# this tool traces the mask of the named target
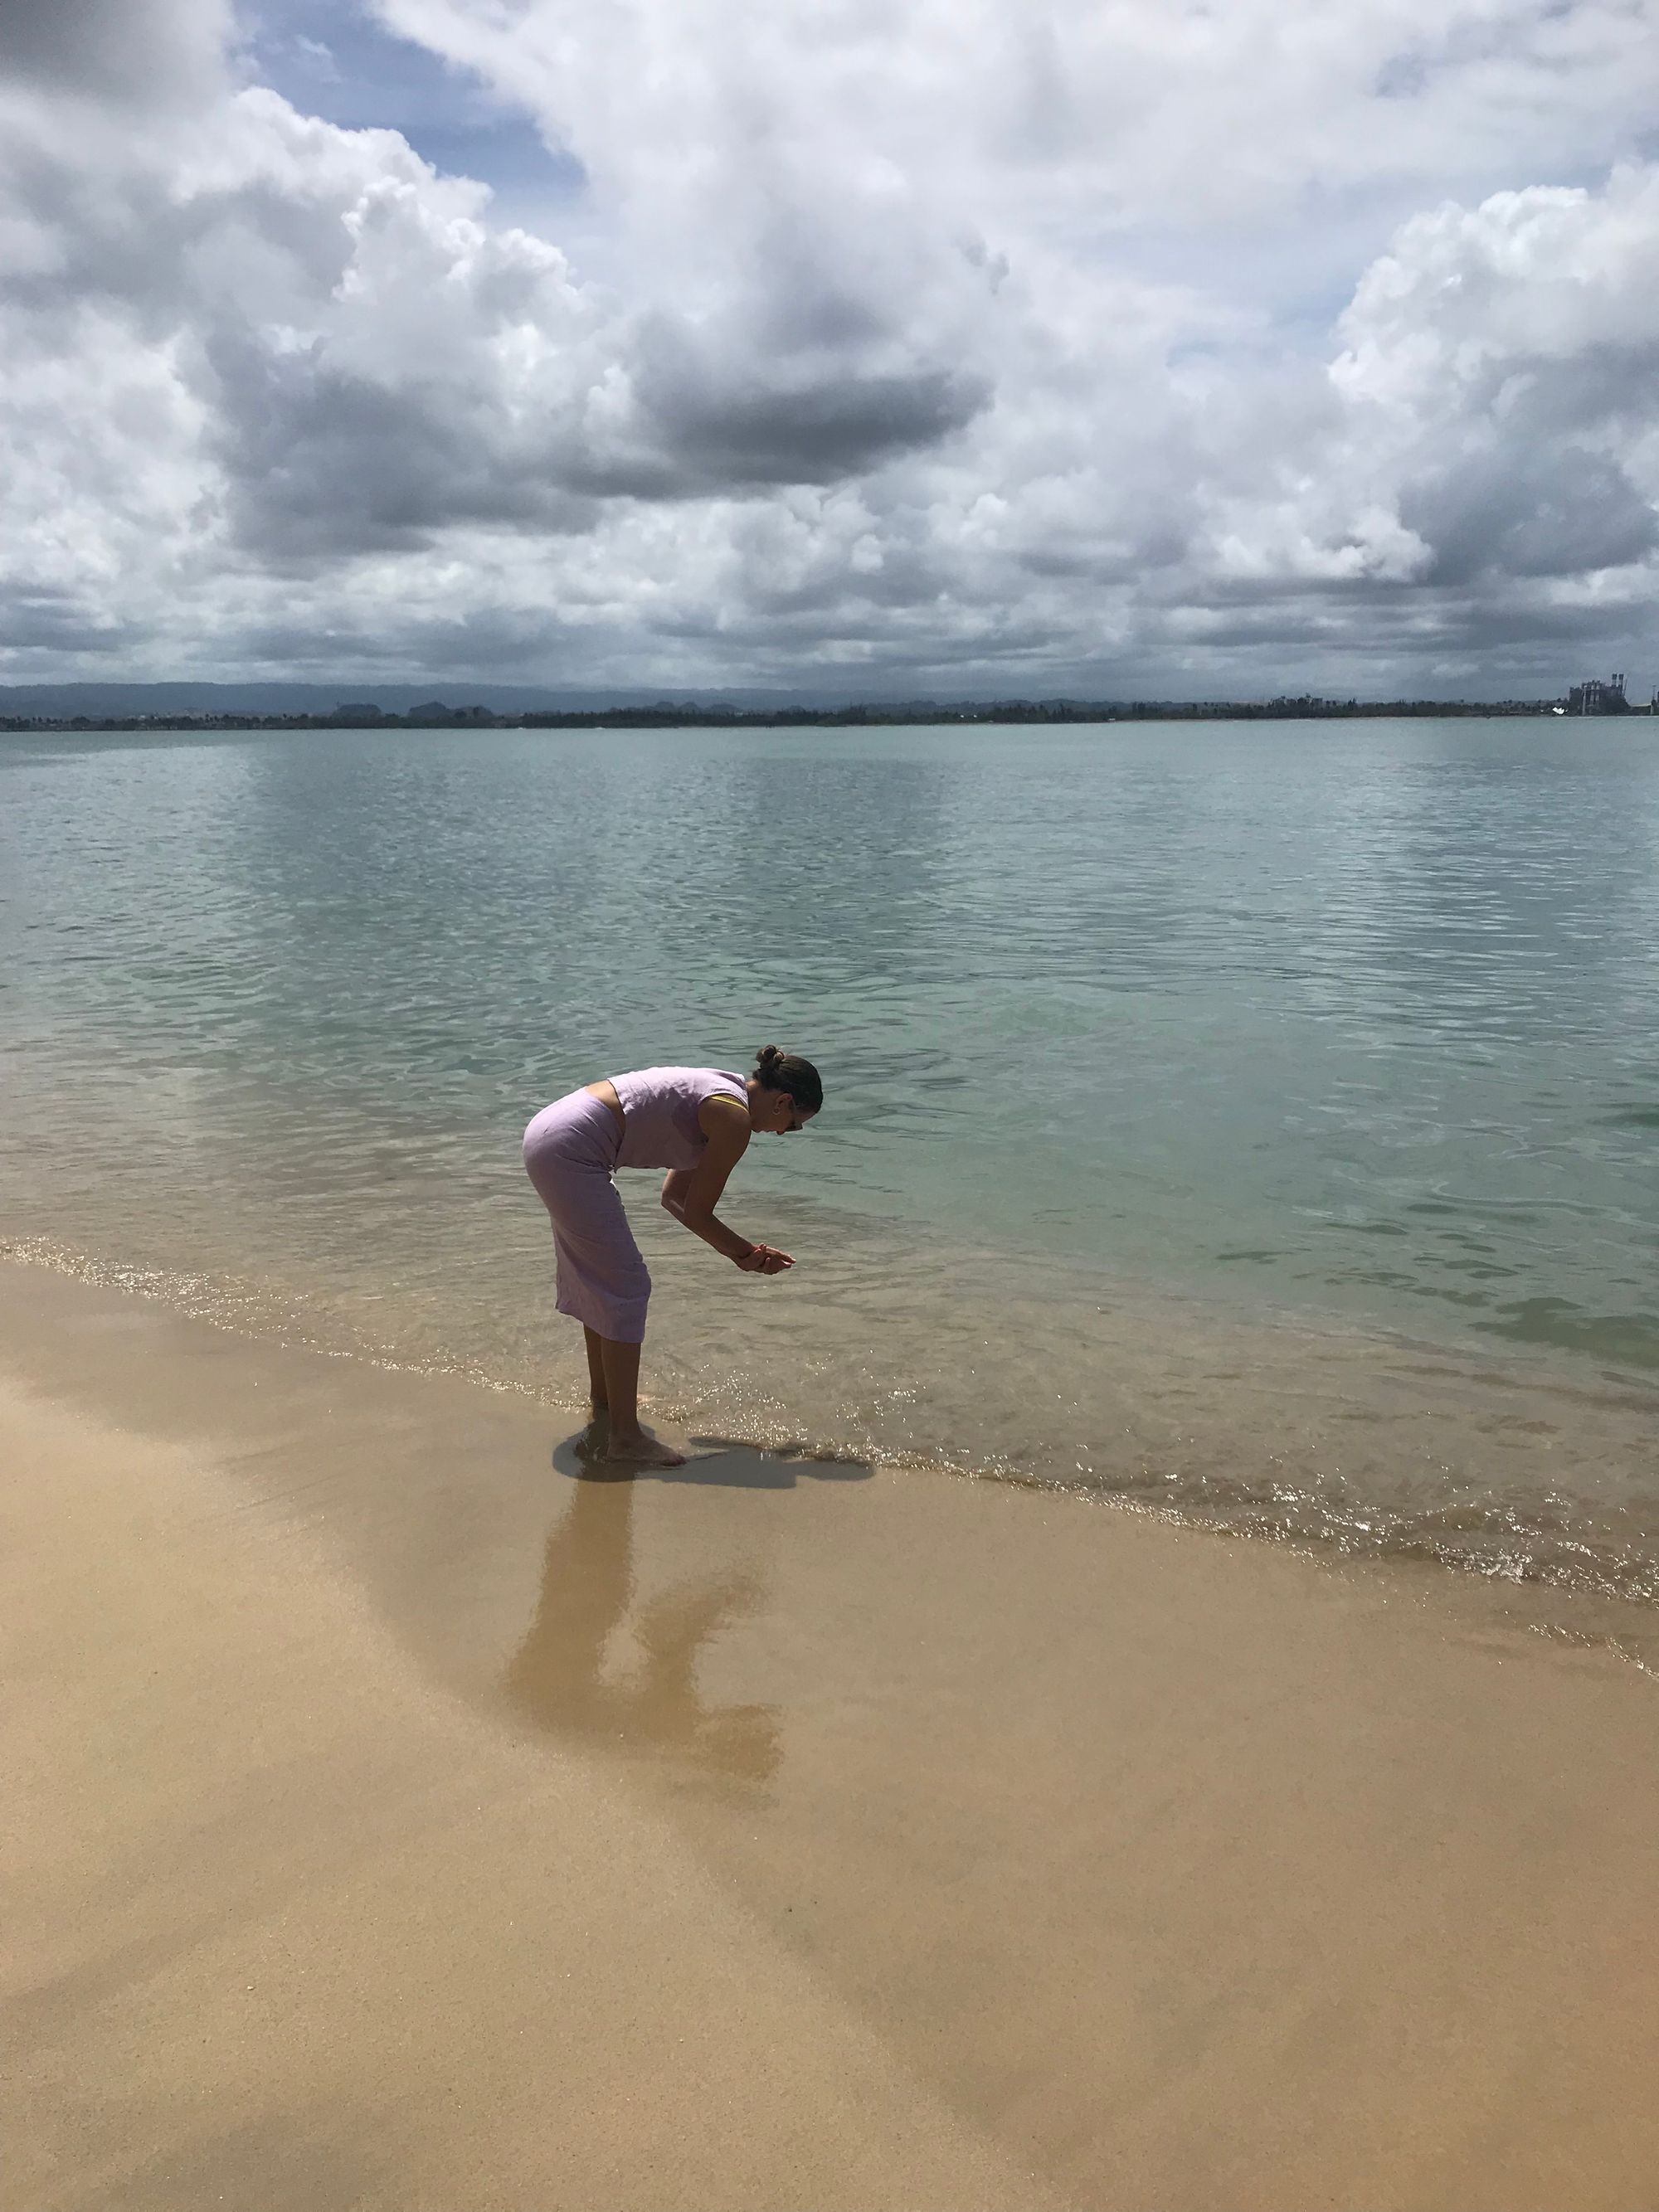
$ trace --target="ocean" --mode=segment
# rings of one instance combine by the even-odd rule
[[[740,1276],[660,1213],[653,1177],[622,1178],[658,1286],[643,1369],[647,1416],[702,1434],[1057,1486],[1343,1557],[1395,1556],[1487,1575],[1539,1596],[1547,1625],[1631,1636],[1659,1603],[1659,722],[1462,719],[1049,727],[41,735],[0,737],[0,1246],[13,1258],[123,1283],[240,1328],[540,1394],[568,1428],[584,1393],[580,1332],[554,1314],[551,1239],[518,1159],[523,1125],[544,1103],[598,1075],[661,1060],[744,1066],[775,1041],[820,1066],[826,1108],[806,1134],[752,1145],[722,1215],[798,1259],[776,1281]]]

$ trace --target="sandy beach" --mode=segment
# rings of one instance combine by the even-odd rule
[[[6,1863],[3,2200],[21,2212],[577,2207],[644,2212],[1018,2207],[1641,2211],[1659,2175],[1658,1684],[1615,1656],[1528,1635],[1445,1573],[1364,1573],[1036,1491],[751,1453],[706,1439],[683,1475],[623,1483],[586,1479],[575,1425],[529,1399],[235,1337],[126,1295],[15,1266],[0,1269]]]

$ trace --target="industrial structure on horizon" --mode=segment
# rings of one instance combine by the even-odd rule
[[[1565,712],[1574,715],[1613,715],[1636,712],[1659,715],[1659,689],[1655,690],[1650,704],[1644,708],[1633,706],[1626,696],[1625,674],[1617,672],[1606,679],[1589,678],[1570,688]]]

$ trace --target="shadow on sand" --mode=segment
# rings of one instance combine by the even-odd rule
[[[552,1464],[574,1482],[572,1500],[547,1537],[538,1611],[505,1673],[504,1689],[514,1711],[539,1729],[585,1747],[649,1759],[727,1789],[761,1786],[775,1773],[781,1758],[777,1707],[758,1704],[715,1705],[704,1702],[696,1680],[700,1653],[711,1639],[757,1607],[763,1592],[758,1575],[741,1565],[712,1577],[684,1579],[635,1607],[633,1517],[637,1487],[645,1481],[775,1490],[793,1488],[800,1480],[858,1480],[871,1474],[861,1461],[819,1458],[799,1449],[769,1453],[721,1437],[694,1437],[688,1463],[673,1468],[629,1468],[605,1462],[603,1427],[597,1424],[555,1448]],[[606,1653],[617,1632],[626,1625],[640,1656],[632,1669],[605,1668]]]

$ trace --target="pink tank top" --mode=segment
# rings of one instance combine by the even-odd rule
[[[747,1107],[747,1079],[731,1072],[684,1066],[656,1066],[610,1078],[623,1111],[624,1127],[616,1164],[623,1168],[690,1169],[701,1159],[707,1140],[699,1125],[699,1111],[705,1100],[714,1095],[731,1095]]]

